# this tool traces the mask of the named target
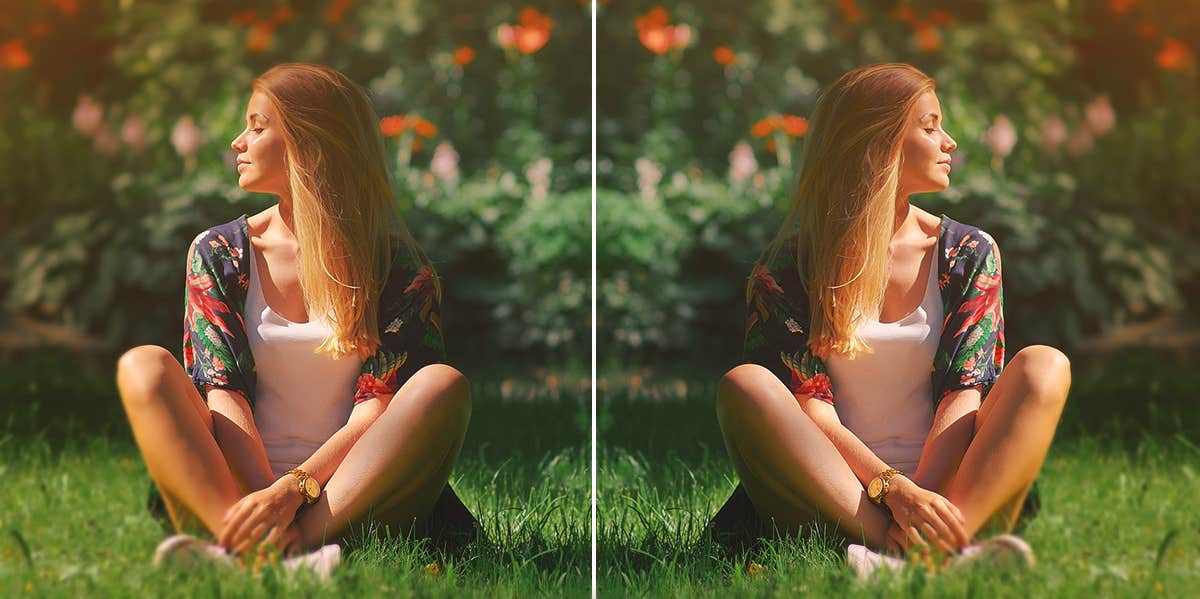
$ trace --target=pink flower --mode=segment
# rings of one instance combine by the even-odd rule
[[[72,123],[75,128],[82,133],[89,136],[95,134],[102,124],[103,112],[103,107],[96,103],[90,96],[83,95],[78,98],[77,103],[72,115]]]
[[[122,126],[120,133],[120,139],[136,151],[140,151],[146,146],[147,140],[147,124],[144,119],[136,115],[126,118]]]
[[[205,140],[205,136],[202,130],[194,124],[193,118],[189,115],[185,115],[178,120],[172,130],[171,137],[171,142],[178,154],[185,158],[193,157]]]
[[[1063,120],[1057,115],[1051,115],[1043,120],[1040,126],[1041,136],[1040,142],[1042,149],[1049,152],[1054,151],[1067,139],[1068,133],[1067,127]]]
[[[984,135],[984,141],[995,157],[1004,158],[1010,154],[1017,141],[1017,134],[1015,128],[1009,118],[1004,115],[998,115],[992,126],[987,129]]]
[[[745,142],[740,141],[735,146],[729,155],[730,164],[729,173],[729,177],[732,182],[737,183],[743,182],[751,178],[757,171],[758,166],[752,148]]]
[[[459,155],[449,142],[444,141],[436,145],[430,165],[430,171],[439,179],[452,185],[456,183],[459,177],[459,171],[458,167],[459,159]]]
[[[673,47],[686,47],[690,44],[692,37],[692,32],[690,27],[685,24],[681,24],[674,27],[673,36]]]
[[[1103,135],[1112,129],[1115,124],[1115,112],[1108,97],[1105,95],[1099,97],[1087,104],[1084,108],[1085,119],[1092,134],[1099,136]]]
[[[663,169],[653,159],[646,157],[640,157],[635,162],[635,169],[638,174],[638,187],[643,198],[650,199],[656,195],[657,186],[663,175]]]
[[[1076,157],[1080,156],[1092,148],[1094,144],[1094,138],[1090,128],[1083,126],[1077,126],[1066,141],[1066,148],[1069,154]]]

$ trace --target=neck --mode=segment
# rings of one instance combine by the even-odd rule
[[[291,197],[282,193],[279,197],[279,202],[277,206],[277,210],[281,221],[289,232],[294,231],[293,208]]]

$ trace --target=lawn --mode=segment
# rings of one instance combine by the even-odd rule
[[[101,361],[81,366],[69,355],[44,354],[19,357],[0,365],[0,481],[0,597],[198,596],[293,597],[329,593],[333,596],[511,597],[516,596],[585,596],[590,586],[588,391],[580,384],[560,384],[554,394],[538,390],[545,386],[484,374],[472,377],[473,405],[472,425],[451,482],[467,506],[478,516],[488,540],[470,545],[460,558],[447,558],[420,545],[375,534],[347,547],[344,561],[329,584],[269,567],[257,573],[211,568],[176,570],[151,568],[152,551],[165,534],[143,507],[149,479],[120,410],[109,365]],[[72,364],[69,375],[60,365]]]
[[[1087,357],[1074,359],[1074,384],[1064,419],[1039,481],[1044,508],[1023,533],[1034,549],[1039,564],[1029,571],[979,569],[963,575],[928,576],[920,567],[860,585],[831,542],[791,540],[770,542],[746,555],[729,555],[719,546],[698,542],[700,529],[731,492],[737,478],[726,456],[714,415],[715,379],[695,383],[695,369],[681,377],[640,375],[632,386],[612,374],[601,404],[599,587],[601,597],[761,596],[868,597],[1191,597],[1200,585],[1200,478],[1200,412],[1200,375],[1181,358],[1138,351],[1103,358]]]

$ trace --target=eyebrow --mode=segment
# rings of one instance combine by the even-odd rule
[[[926,118],[932,116],[934,121],[936,122],[940,120],[940,114],[933,112],[929,112],[919,118],[917,122],[922,122],[926,120]]]
[[[260,117],[264,122],[269,122],[269,118],[265,115],[256,112],[251,114],[246,117],[247,122],[251,121],[256,117]]]

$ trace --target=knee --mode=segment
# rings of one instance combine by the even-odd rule
[[[771,382],[775,381],[775,375],[763,366],[756,364],[742,364],[728,371],[721,379],[718,386],[717,409],[719,417],[732,412],[743,410],[748,407],[753,407],[762,395],[761,391],[765,389]]]
[[[141,345],[128,350],[117,361],[117,384],[123,401],[126,405],[146,397],[153,391],[161,387],[171,368],[177,364],[173,355],[163,347],[154,345]]]
[[[1021,375],[1021,382],[1030,390],[1030,396],[1046,402],[1065,403],[1071,383],[1071,370],[1069,358],[1061,351],[1053,347],[1042,345],[1035,345],[1024,348],[1015,355],[1010,367],[1015,367]]]
[[[453,367],[445,364],[432,364],[422,368],[413,375],[413,380],[419,382],[421,386],[430,391],[422,394],[430,403],[430,408],[467,418],[469,418],[471,411],[471,401],[469,380],[460,371]]]

